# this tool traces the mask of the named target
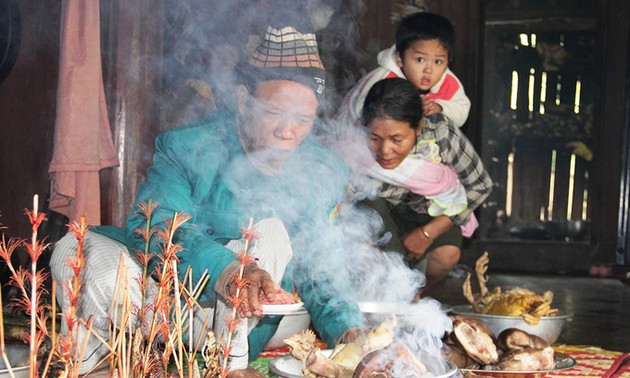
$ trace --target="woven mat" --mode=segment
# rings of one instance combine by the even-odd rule
[[[556,373],[544,375],[546,377],[602,377],[613,364],[616,358],[623,354],[620,352],[609,351],[596,347],[590,346],[554,345],[554,349],[560,352],[571,356],[578,362],[575,367]],[[630,378],[630,366],[626,365],[620,372],[615,375],[615,377],[626,378]]]
[[[559,345],[557,344],[553,346],[556,351],[569,355],[577,361],[577,365],[573,368],[555,373],[546,374],[544,378],[563,377],[602,377],[613,364],[616,358],[623,354],[620,352],[610,351],[592,346]],[[268,364],[271,359],[282,356],[288,353],[288,348],[280,348],[280,349],[269,351],[264,351],[257,360],[253,361],[250,365],[263,373],[269,378],[277,378],[275,374],[269,372],[268,368]],[[620,373],[615,375],[616,378],[630,378],[630,365],[624,368]]]

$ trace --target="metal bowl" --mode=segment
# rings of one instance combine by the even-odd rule
[[[548,239],[547,232],[546,228],[541,224],[533,224],[529,225],[517,225],[513,226],[508,229],[508,233],[513,237],[526,240],[543,240]]]
[[[476,369],[461,369],[461,372],[467,377],[481,376],[491,378],[538,378],[547,376],[549,373],[553,374],[573,367],[578,364],[575,359],[568,355],[555,351],[554,356],[555,368],[548,370],[539,370],[517,371],[494,370]]]
[[[383,322],[388,315],[395,315],[398,320],[402,322],[408,322],[412,323],[419,320],[426,319],[427,316],[432,316],[437,312],[446,313],[450,311],[452,307],[442,304],[435,300],[428,297],[417,303],[394,302],[362,301],[357,303],[360,309],[366,322],[370,326],[375,326]]]
[[[29,345],[22,343],[7,343],[5,347],[8,360],[11,366],[11,372],[15,378],[29,377],[29,368],[28,364],[29,354]],[[9,370],[2,359],[0,357],[0,378],[11,377]],[[25,362],[28,366],[23,366]]]
[[[459,305],[453,307],[452,313],[457,315],[477,318],[485,322],[493,332],[495,337],[499,335],[504,330],[510,328],[516,328],[531,334],[536,335],[542,338],[550,344],[554,343],[559,337],[567,319],[574,315],[571,313],[560,312],[557,316],[546,316],[541,318],[540,322],[536,325],[530,325],[525,322],[521,316],[509,316],[491,315],[475,313],[470,305]]]

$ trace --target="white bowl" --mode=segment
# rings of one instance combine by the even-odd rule
[[[280,322],[277,330],[264,349],[276,349],[286,345],[283,340],[306,329],[310,326],[311,322],[310,316],[306,310],[302,308],[303,309],[284,315]]]
[[[571,313],[565,313],[561,312],[557,315],[553,316],[546,316],[542,317],[539,323],[535,325],[530,325],[525,322],[521,316],[511,316],[491,315],[475,313],[470,305],[459,305],[453,307],[452,313],[457,315],[477,318],[484,321],[489,327],[496,337],[504,330],[510,328],[515,328],[540,337],[551,344],[558,340],[567,319],[574,315]]]

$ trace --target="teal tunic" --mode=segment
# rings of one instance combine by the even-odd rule
[[[290,290],[293,284],[302,299],[320,336],[330,345],[346,328],[362,326],[362,316],[344,281],[345,253],[341,231],[329,220],[346,187],[347,169],[340,159],[311,138],[307,138],[293,154],[278,175],[264,175],[252,166],[239,143],[234,114],[229,112],[214,112],[202,123],[194,126],[168,130],[157,137],[153,164],[148,171],[147,180],[138,189],[136,200],[126,225],[125,240],[130,251],[142,251],[146,246],[135,230],[145,227],[146,221],[138,210],[138,203],[151,200],[160,204],[153,215],[152,226],[161,226],[177,212],[191,214],[193,219],[186,223],[175,236],[175,242],[181,244],[183,251],[178,254],[180,279],[189,266],[195,283],[207,269],[210,279],[204,290],[201,301],[215,300],[214,284],[225,268],[237,258],[225,245],[231,240],[241,238],[240,229],[247,225],[250,217],[256,221],[269,217],[279,217],[284,223],[291,239],[294,254],[281,284],[285,290]],[[250,359],[254,359],[274,334],[281,317],[263,317],[249,336]],[[95,230],[121,240],[120,231],[102,229]],[[152,244],[152,251],[159,252],[158,247]],[[150,269],[156,269],[154,260]]]

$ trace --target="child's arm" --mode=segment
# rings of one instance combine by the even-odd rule
[[[463,85],[451,71],[447,69],[444,76],[428,94],[423,97],[425,114],[427,117],[433,114],[440,112],[450,119],[456,126],[461,127],[467,119],[471,106],[471,102],[465,93]],[[442,111],[436,111],[439,106]]]
[[[443,112],[443,108],[442,107],[438,102],[431,98],[425,95],[426,96],[422,96],[423,114],[426,117],[438,113]]]

